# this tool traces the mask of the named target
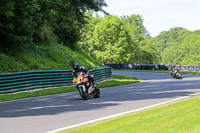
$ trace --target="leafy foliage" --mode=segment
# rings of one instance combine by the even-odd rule
[[[138,15],[124,16],[121,17],[109,15],[102,18],[97,15],[93,17],[91,12],[90,12],[87,19],[88,23],[81,31],[81,39],[79,42],[79,47],[88,50],[91,55],[95,57],[98,62],[103,64],[116,63],[128,63],[151,64],[169,64],[196,65],[200,64],[199,59],[199,41],[200,37],[199,30],[193,32],[181,27],[176,27],[172,28],[168,31],[161,32],[159,36],[152,38],[144,26],[142,17]]]
[[[97,59],[97,61],[103,64],[108,63],[141,63],[145,61],[147,63],[153,63],[154,59],[156,58],[151,51],[153,51],[154,47],[150,46],[150,41],[147,41],[149,37],[149,35],[143,24],[143,20],[140,15],[135,15],[119,17],[110,15],[108,16],[104,16],[104,18],[100,18],[97,14],[94,18],[91,13],[92,12],[88,13],[88,24],[82,29],[81,40],[79,43],[79,47],[89,50],[90,54]],[[145,49],[148,47],[148,50]]]
[[[55,0],[57,1],[41,0],[43,1],[37,0],[30,1],[26,0],[2,0],[0,8],[0,40],[1,40],[0,45],[7,48],[12,47],[16,48],[22,46],[33,45],[34,43],[41,44],[45,44],[51,42],[55,42],[62,43],[70,48],[74,48],[76,43],[79,39],[80,34],[80,30],[85,23],[85,13],[91,10],[95,11],[99,11],[106,12],[101,8],[107,4],[102,0]],[[53,36],[54,40],[50,40],[49,35]]]
[[[182,41],[180,45],[180,49],[181,51],[179,56],[181,56],[182,57],[180,61],[180,64],[196,64],[200,65],[200,35],[192,34],[189,35]]]
[[[79,50],[79,52],[71,51],[71,49],[77,49],[77,43],[80,38],[80,31],[86,23],[86,17],[85,13],[89,11],[101,11],[107,13],[101,8],[106,5],[105,0],[58,0],[54,1],[48,0],[31,0],[33,1],[25,0],[2,0],[0,7],[0,72],[11,72],[31,70],[48,69],[71,69],[71,64],[76,61],[85,66],[89,69],[99,66],[94,59],[83,50]],[[62,44],[68,47],[65,47],[60,44]]]
[[[40,14],[38,13],[39,9],[40,11],[38,3],[35,1],[21,1],[7,0],[3,0],[1,1],[0,14],[0,18],[1,16],[0,23],[0,41],[1,39],[0,45],[2,45],[8,47],[15,46],[13,47],[18,47],[23,44],[31,44],[33,40],[33,36],[35,32],[35,29],[37,25],[37,21],[41,20],[40,19]]]
[[[186,29],[180,27],[176,27],[174,28],[173,28],[168,31],[164,31],[158,36],[154,38],[153,43],[157,48],[157,52],[160,59],[161,60],[156,63],[163,64],[171,64],[190,65],[200,65],[199,59],[200,57],[200,52],[199,54],[200,48],[199,50],[200,42],[200,35],[198,30],[192,32]]]

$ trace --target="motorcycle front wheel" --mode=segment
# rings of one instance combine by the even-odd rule
[[[88,94],[86,90],[85,92],[82,86],[81,86],[79,87],[78,88],[79,93],[82,98],[82,99],[87,100],[87,98]]]

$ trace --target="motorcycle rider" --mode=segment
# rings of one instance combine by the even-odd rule
[[[89,70],[84,67],[79,65],[78,63],[74,63],[73,68],[73,70],[72,75],[75,76],[79,73],[77,72],[83,72],[85,75],[89,80],[92,84],[93,90],[94,88],[94,78],[89,74]]]
[[[170,68],[170,71],[172,78],[175,78],[176,74],[179,73],[179,70],[174,67],[175,68],[171,67],[173,68]]]

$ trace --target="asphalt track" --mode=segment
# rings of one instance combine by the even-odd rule
[[[138,109],[157,104],[168,101],[174,99],[186,96],[200,92],[200,76],[194,75],[184,75],[182,80],[171,79],[169,73],[155,73],[137,72],[113,71],[114,75],[132,76],[139,78],[143,80],[143,82],[135,84],[121,86],[115,87],[101,88],[101,98],[95,99],[82,100],[78,93],[78,92],[67,93],[63,94],[33,98],[26,99],[0,103],[0,133],[44,133],[61,128],[85,122],[120,113]]]

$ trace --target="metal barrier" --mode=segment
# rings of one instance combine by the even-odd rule
[[[72,70],[45,70],[43,71],[34,71],[20,72],[12,73],[0,74],[0,94],[13,92],[26,90],[39,88],[52,87],[65,86],[74,84],[72,82],[73,77],[72,74]],[[105,68],[101,68],[90,70],[90,74],[94,75],[94,78],[95,82],[101,81],[106,79],[110,78],[112,74],[111,69],[110,67],[103,67]]]
[[[157,64],[139,64],[133,63],[135,64],[129,63],[125,64],[105,64],[105,66],[110,67],[112,67],[114,69],[122,69],[137,70],[169,70],[169,68],[174,67],[181,71],[200,71],[200,65],[173,65]]]

